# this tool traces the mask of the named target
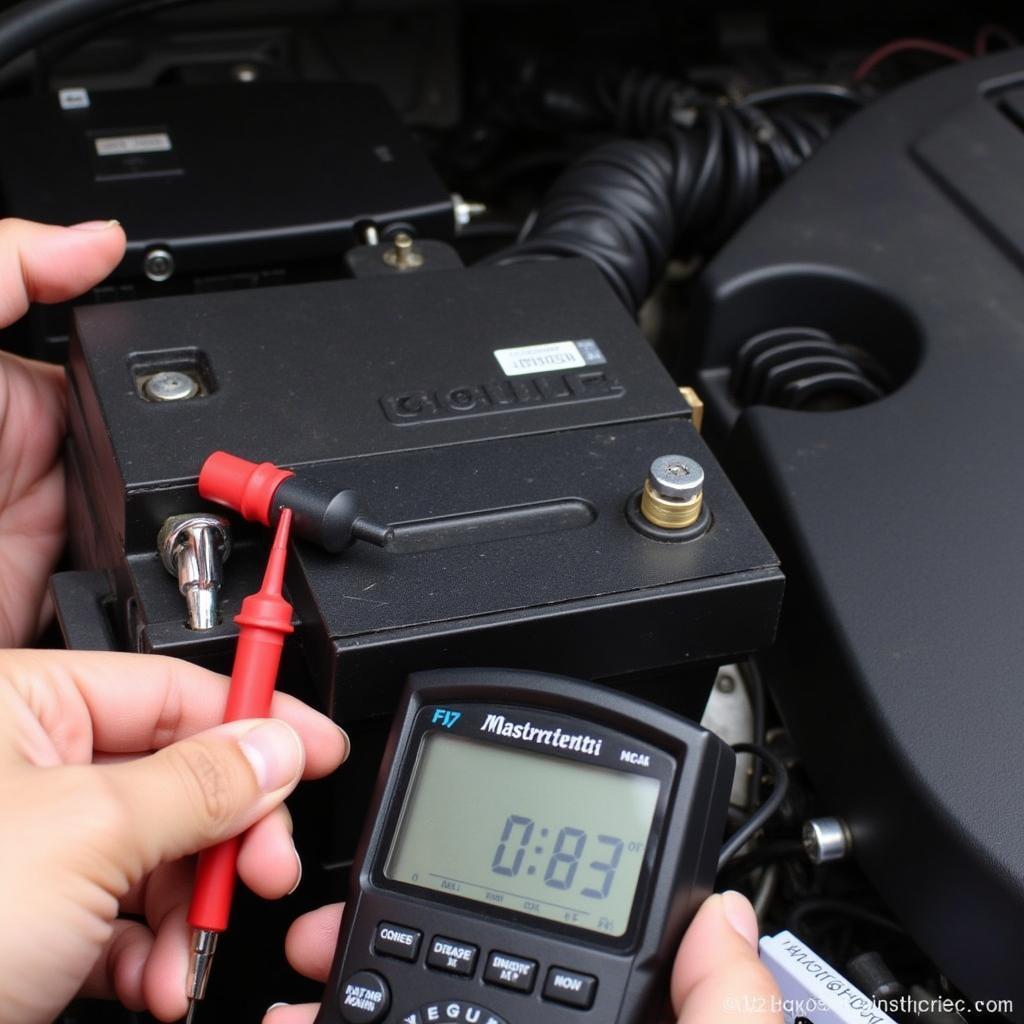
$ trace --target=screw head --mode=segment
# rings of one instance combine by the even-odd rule
[[[147,279],[156,283],[161,283],[170,279],[173,275],[175,268],[175,262],[172,254],[167,248],[153,248],[145,254],[143,265],[143,271]]]
[[[726,694],[730,694],[734,692],[736,688],[736,682],[733,676],[724,672],[720,672],[716,681],[716,689],[720,692]]]
[[[162,402],[186,400],[194,397],[200,392],[199,384],[192,376],[180,371],[163,371],[155,374],[146,381],[143,387],[146,396],[152,400]]]
[[[652,490],[661,497],[673,501],[688,501],[702,493],[704,484],[704,472],[700,464],[694,460],[682,455],[664,455],[654,460],[650,468],[648,480]]]

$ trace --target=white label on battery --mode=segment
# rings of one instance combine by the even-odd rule
[[[75,110],[86,109],[90,107],[91,101],[89,93],[87,89],[79,87],[73,88],[64,88],[59,90],[58,95],[59,103],[62,110]]]
[[[504,374],[509,377],[578,368],[590,365],[604,364],[606,360],[598,345],[591,338],[579,341],[563,341],[495,350],[494,354]]]
[[[172,148],[171,139],[166,132],[144,134],[115,136],[96,138],[94,142],[97,154],[102,157],[163,152],[169,152]]]

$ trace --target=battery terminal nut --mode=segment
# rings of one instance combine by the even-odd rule
[[[645,520],[662,529],[675,530],[690,527],[700,519],[703,507],[704,471],[700,464],[688,457],[680,455],[663,455],[652,462],[641,496],[640,508]]]
[[[231,554],[231,530],[228,521],[221,516],[203,513],[170,516],[164,523],[158,535],[157,547],[164,568],[178,580],[179,589],[186,602],[188,629],[204,631],[214,628],[219,622],[218,606],[219,594],[223,581],[223,564]]]

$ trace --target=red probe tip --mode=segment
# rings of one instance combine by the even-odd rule
[[[280,595],[282,591],[287,555],[288,543],[293,514],[291,509],[283,508],[281,512],[260,592],[265,595],[272,596]]]

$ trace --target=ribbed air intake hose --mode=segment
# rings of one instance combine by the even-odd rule
[[[657,120],[662,125],[657,137],[642,139],[623,138],[603,143],[578,158],[561,174],[543,200],[526,239],[488,258],[487,263],[503,263],[578,256],[594,261],[626,306],[634,313],[656,285],[673,255],[704,255],[716,249],[757,206],[767,191],[801,164],[828,134],[827,123],[814,117],[768,112],[753,105],[731,104],[698,95],[688,86],[656,79],[637,82],[627,77],[618,96],[605,98],[607,113],[621,131],[629,127],[644,130]]]

